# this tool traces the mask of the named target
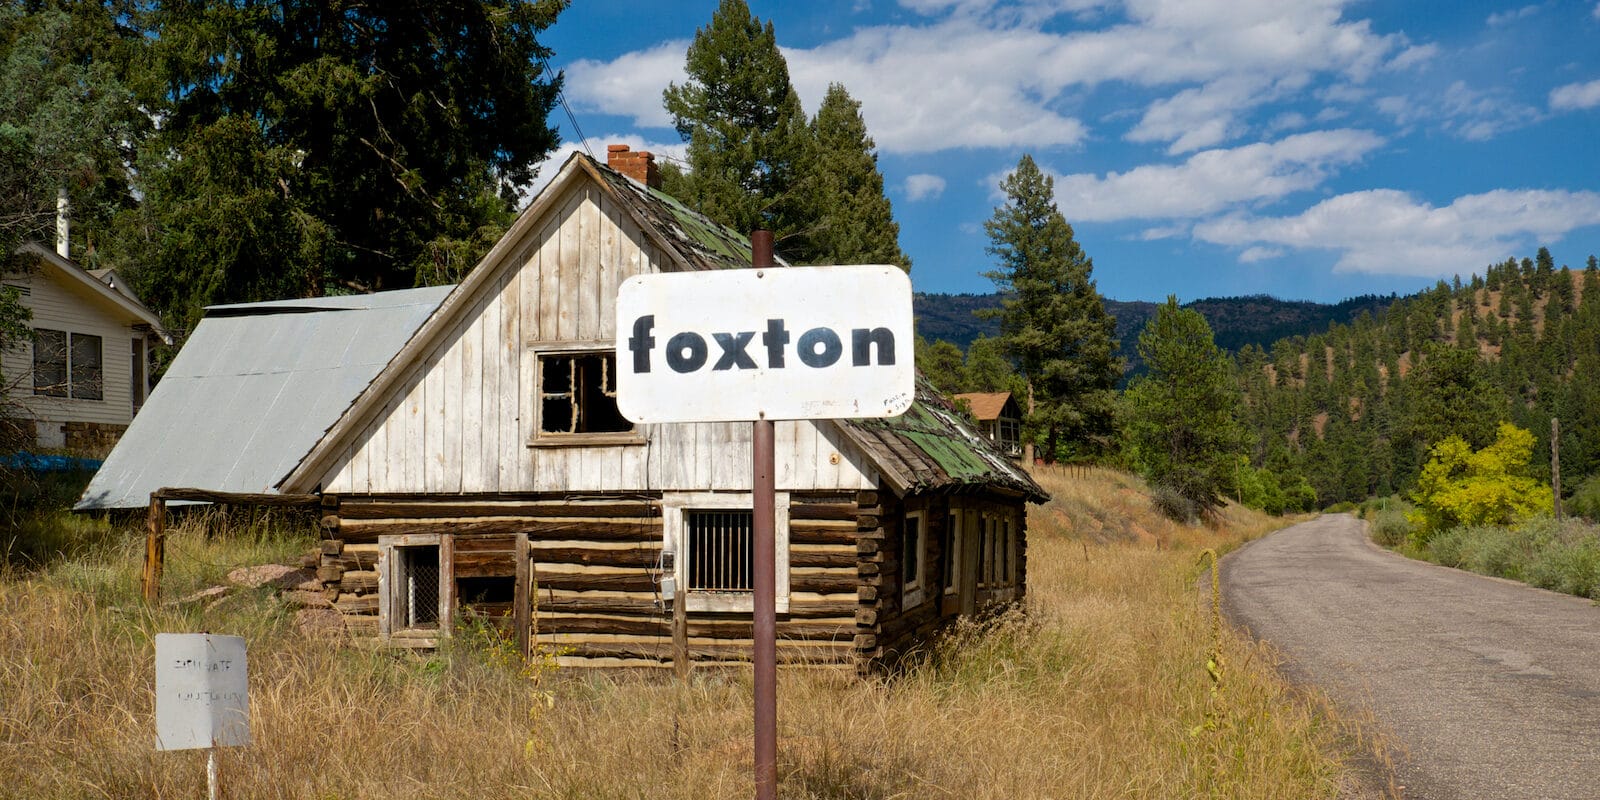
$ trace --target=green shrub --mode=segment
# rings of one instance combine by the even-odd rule
[[[1572,514],[1584,517],[1593,522],[1600,522],[1600,473],[1596,473],[1579,484],[1567,504],[1567,508]]]
[[[1527,571],[1527,580],[1534,585],[1574,595],[1600,599],[1600,530],[1594,526],[1575,523],[1558,524],[1550,522],[1540,526],[1529,526],[1536,534],[1539,546],[1531,558]]]
[[[1353,502],[1345,501],[1341,501],[1331,505],[1324,509],[1324,513],[1346,513],[1354,511],[1358,508]]]
[[[1406,512],[1401,509],[1375,510],[1371,515],[1371,537],[1379,545],[1390,548],[1397,547],[1406,541],[1412,529],[1406,517]]]
[[[1511,525],[1550,511],[1552,499],[1539,482],[1528,475],[1528,467],[1535,441],[1532,433],[1502,421],[1496,442],[1476,452],[1460,436],[1452,436],[1434,445],[1411,496],[1418,506],[1411,516],[1414,542],[1419,548],[1425,547],[1432,536],[1456,526]]]
[[[1192,523],[1199,518],[1200,505],[1188,497],[1177,487],[1159,484],[1151,488],[1151,502],[1156,511],[1171,520],[1186,523]]]

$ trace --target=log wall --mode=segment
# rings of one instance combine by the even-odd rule
[[[661,599],[663,522],[660,496],[615,494],[582,499],[532,495],[517,497],[344,496],[329,504],[321,523],[325,533],[318,573],[352,633],[377,636],[380,593],[385,579],[379,566],[380,536],[437,536],[450,540],[447,572],[456,580],[514,575],[515,558],[505,548],[512,535],[526,534],[530,568],[532,646],[555,653],[564,666],[671,667],[674,657],[671,605]],[[777,620],[779,663],[854,667],[859,657],[858,537],[864,526],[878,526],[874,512],[875,493],[791,493],[789,610]],[[698,664],[747,662],[753,646],[750,614],[689,613],[687,624],[687,656]],[[506,625],[516,609],[496,604],[471,606],[458,590],[456,614],[475,613]],[[392,637],[400,643],[433,644],[428,638]]]

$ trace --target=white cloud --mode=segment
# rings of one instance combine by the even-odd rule
[[[1125,0],[1122,16],[1085,20],[1085,15],[1109,4],[1104,0],[901,0],[901,6],[930,18],[928,22],[856,28],[849,36],[806,49],[785,49],[793,82],[809,109],[819,102],[830,82],[843,82],[857,100],[882,153],[923,153],[962,147],[1026,147],[1077,146],[1089,133],[1068,107],[1075,92],[1113,81],[1153,89],[1200,87],[1196,101],[1178,97],[1148,112],[1139,136],[1184,139],[1176,127],[1195,104],[1212,108],[1210,129],[1173,146],[1180,152],[1218,143],[1234,132],[1233,116],[1258,102],[1234,87],[1249,85],[1278,86],[1328,72],[1359,83],[1405,42],[1403,36],[1374,34],[1369,21],[1343,19],[1342,8],[1351,0]],[[566,91],[582,109],[630,117],[640,126],[667,126],[660,93],[670,81],[682,81],[685,41],[672,41],[604,62],[583,60],[568,67]],[[1069,14],[1076,22],[1059,33],[1040,21]],[[1172,110],[1171,121],[1164,121],[1162,107]]]
[[[1188,89],[1150,104],[1140,122],[1124,137],[1134,142],[1171,141],[1168,153],[1175,155],[1217,145],[1241,134],[1244,128],[1238,118],[1239,112],[1270,100],[1265,80],[1255,76],[1232,76],[1211,82],[1199,88]]]
[[[1550,91],[1549,104],[1552,110],[1579,110],[1593,108],[1600,105],[1600,79],[1587,82],[1567,84]]]
[[[1143,165],[1124,173],[1062,175],[1055,179],[1057,204],[1070,221],[1108,221],[1129,219],[1194,218],[1220,212],[1242,203],[1277,199],[1294,192],[1315,188],[1339,166],[1355,163],[1385,142],[1372,132],[1349,129],[1302,133],[1274,142],[1198,152],[1179,165]]]
[[[1249,250],[1264,248],[1323,249],[1338,251],[1337,271],[1422,276],[1445,275],[1462,270],[1464,265],[1489,264],[1536,245],[1552,242],[1577,229],[1600,224],[1600,193],[1587,191],[1541,190],[1499,190],[1459,197],[1447,206],[1435,207],[1399,190],[1381,189],[1344,194],[1325,200],[1295,216],[1256,218],[1238,214],[1194,226],[1195,239]]]
[[[912,202],[939,197],[946,187],[946,180],[938,175],[928,174],[914,174],[907,177],[905,181],[905,190],[908,200]]]
[[[1241,263],[1251,263],[1278,258],[1286,254],[1286,250],[1280,248],[1253,246],[1245,249],[1239,255],[1237,260]]]
[[[1597,19],[1600,19],[1600,3],[1597,3],[1594,9],[1593,8],[1592,16]]]
[[[1536,5],[1529,5],[1503,12],[1492,13],[1487,17],[1486,24],[1491,27],[1502,27],[1519,20],[1527,18],[1537,13],[1541,9]]]
[[[1431,60],[1439,55],[1440,49],[1437,44],[1430,43],[1423,45],[1411,46],[1402,51],[1385,66],[1389,69],[1398,71],[1408,69]]]
[[[1539,110],[1518,101],[1504,90],[1481,91],[1470,87],[1463,81],[1454,81],[1437,99],[1430,100],[1415,96],[1389,96],[1378,99],[1373,105],[1377,110],[1391,117],[1398,125],[1406,126],[1418,123],[1434,123],[1448,133],[1472,141],[1484,141],[1540,120],[1541,114]]]
[[[553,153],[538,165],[538,172],[534,181],[521,192],[519,205],[524,206],[554,178],[562,166],[573,153],[586,150],[603,164],[607,158],[607,146],[613,144],[625,144],[635,151],[648,151],[654,155],[658,164],[667,159],[682,161],[686,158],[687,145],[681,142],[663,143],[649,141],[640,136],[632,134],[611,134],[587,138],[583,143],[563,141]]]
[[[1190,225],[1185,222],[1173,225],[1152,227],[1141,231],[1138,237],[1140,241],[1154,241],[1173,238],[1188,235],[1190,231]]]
[[[564,93],[580,111],[595,111],[632,118],[634,124],[643,127],[669,127],[672,120],[664,109],[662,94],[669,83],[686,81],[685,62],[689,40],[668,40],[645,50],[628,53],[608,62],[585,59],[577,61],[565,68]]]

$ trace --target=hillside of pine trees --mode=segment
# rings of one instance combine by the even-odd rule
[[[1495,264],[1469,280],[1440,281],[1435,287],[1316,334],[1288,337],[1265,347],[1246,345],[1235,355],[1253,464],[1283,476],[1305,476],[1324,505],[1393,493],[1410,486],[1424,461],[1428,444],[1457,433],[1479,448],[1492,441],[1498,421],[1510,421],[1539,438],[1533,464],[1538,478],[1550,476],[1552,418],[1560,419],[1560,470],[1566,488],[1600,471],[1600,274],[1594,255],[1581,270],[1556,265],[1543,247],[1535,257]]]

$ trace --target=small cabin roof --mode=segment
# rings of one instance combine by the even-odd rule
[[[85,491],[75,511],[147,506],[151,492],[166,487],[203,488],[222,492],[265,493],[301,458],[411,337],[451,289],[445,286],[348,296],[212,306]]]
[[[955,394],[953,399],[966,401],[971,409],[974,418],[980,421],[990,421],[999,419],[1006,406],[1012,399],[1012,394],[1008,392],[973,392]]]
[[[1005,456],[992,441],[973,430],[929,382],[919,375],[915,402],[905,414],[895,418],[839,420],[840,427],[876,463],[897,493],[949,490],[989,485],[1014,492],[1034,502],[1044,502],[1050,497],[1025,470]]]

